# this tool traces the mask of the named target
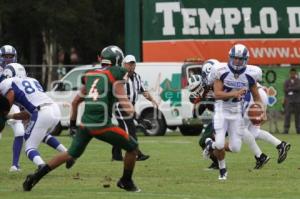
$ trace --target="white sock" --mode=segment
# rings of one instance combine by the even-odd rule
[[[265,141],[274,145],[274,146],[278,146],[281,142],[281,141],[268,132],[264,130],[260,129],[260,131],[257,138],[261,140]]]
[[[256,157],[260,157],[260,156],[262,153],[261,149],[259,147],[256,142],[254,137],[248,130],[247,128],[244,132],[242,139],[244,143],[246,143],[249,147],[251,151]]]
[[[60,152],[66,152],[67,150],[65,146],[61,144],[57,146],[56,150]]]
[[[38,166],[46,163],[42,160],[41,156],[35,156],[33,159],[34,164],[36,164]]]
[[[225,159],[221,160],[218,160],[219,168],[220,169],[226,168],[226,166]]]

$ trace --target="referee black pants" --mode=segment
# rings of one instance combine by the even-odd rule
[[[135,139],[137,141],[136,131],[136,127],[133,118],[128,116],[125,112],[119,109],[119,108],[120,107],[116,108],[115,115],[116,117],[120,128],[124,129],[125,131],[129,133],[129,135]],[[117,146],[113,146],[112,151],[113,158],[117,158],[122,156],[121,148]]]

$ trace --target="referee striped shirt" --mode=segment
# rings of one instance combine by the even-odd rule
[[[128,79],[125,85],[124,84],[126,94],[127,94],[129,100],[134,106],[138,98],[138,94],[145,92],[145,90],[142,83],[140,75],[136,74],[138,73],[133,73],[133,75],[128,77]],[[126,114],[122,109],[121,105],[117,101],[115,112],[115,116],[123,121]],[[126,131],[127,129],[127,125],[125,125]]]
[[[135,105],[135,104],[138,99],[138,94],[145,92],[140,75],[134,72],[132,76],[129,76],[128,80],[125,85],[125,90],[128,97],[128,98],[133,105]]]

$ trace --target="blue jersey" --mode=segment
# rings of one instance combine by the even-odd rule
[[[0,92],[2,95],[6,95],[11,88],[14,92],[15,98],[15,103],[24,107],[27,111],[31,113],[35,111],[39,105],[41,105],[47,103],[54,103],[52,99],[45,94],[43,89],[39,82],[36,79],[27,77],[25,78],[24,78],[15,77],[3,80],[0,84]]]

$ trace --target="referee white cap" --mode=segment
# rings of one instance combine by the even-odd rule
[[[136,60],[134,56],[132,55],[128,55],[123,59],[123,63],[128,63],[132,62],[136,63]]]

